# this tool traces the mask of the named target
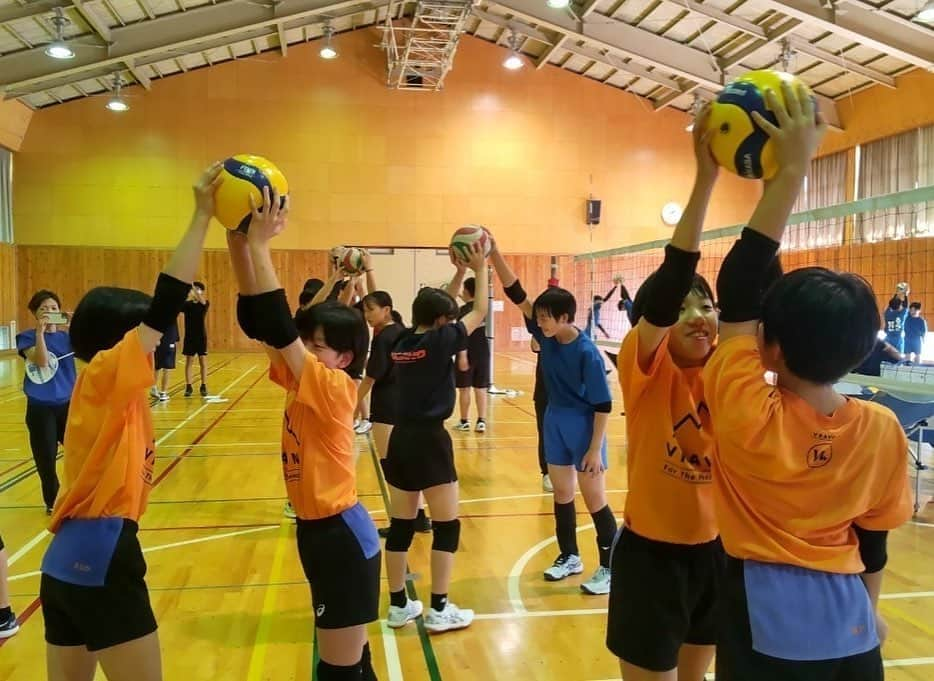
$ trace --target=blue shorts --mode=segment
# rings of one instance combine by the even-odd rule
[[[916,355],[920,355],[922,351],[922,336],[911,336],[913,337],[906,336],[904,342],[904,353],[906,354],[915,353]]]
[[[558,407],[549,404],[545,412],[543,433],[546,462],[553,465],[573,466],[580,472],[582,460],[589,449],[593,432],[594,412]],[[607,442],[605,437],[601,446],[602,462],[605,470],[608,466],[607,459]]]

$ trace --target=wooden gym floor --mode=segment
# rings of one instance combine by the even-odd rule
[[[284,494],[278,449],[283,393],[265,379],[266,363],[261,355],[211,355],[209,387],[218,400],[181,397],[182,371],[173,372],[172,400],[153,407],[159,445],[155,484],[140,536],[149,565],[148,582],[159,624],[166,680],[310,680],[314,655],[309,592],[295,552],[293,523],[282,517]],[[451,593],[454,603],[477,610],[478,620],[467,630],[430,637],[414,624],[396,633],[377,622],[369,627],[376,671],[382,681],[497,679],[591,681],[619,678],[617,663],[604,647],[605,597],[586,597],[577,586],[597,566],[593,534],[583,502],[577,500],[585,575],[556,584],[544,583],[540,573],[555,557],[551,498],[541,490],[536,460],[536,433],[531,395],[534,367],[532,355],[497,355],[496,385],[523,391],[518,397],[492,397],[491,427],[486,434],[453,433],[461,486],[463,531]],[[0,530],[10,555],[12,605],[24,623],[19,634],[5,643],[0,652],[0,681],[38,681],[45,678],[42,616],[37,604],[38,567],[49,537],[23,424],[22,363],[14,357],[0,357]],[[918,681],[934,679],[934,504],[913,522],[892,534],[882,609],[892,628],[885,651],[890,681]],[[385,493],[367,439],[359,437],[359,494],[379,525],[386,521]],[[611,468],[607,484],[611,506],[620,517],[625,496],[625,423],[617,408],[610,427]],[[427,601],[430,536],[417,535],[413,547],[411,589]]]

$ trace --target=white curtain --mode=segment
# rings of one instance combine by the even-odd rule
[[[931,153],[922,151],[922,130],[915,129],[907,132],[861,146],[858,172],[857,195],[859,199],[878,196],[921,187],[921,158]],[[919,206],[906,205],[862,213],[856,218],[856,238],[861,241],[872,242],[883,240],[899,239],[919,234]]]
[[[12,153],[0,146],[0,242],[12,243],[13,239],[12,194]]]
[[[919,166],[918,187],[934,186],[934,126],[929,126],[920,130],[919,149]],[[919,206],[917,219],[916,230],[919,235],[934,236],[934,201],[930,201]]]
[[[835,205],[846,202],[846,176],[847,152],[843,151],[813,160],[804,184],[792,212],[796,213]],[[842,244],[844,236],[844,218],[829,218],[792,225],[787,228],[782,245],[783,250],[799,250],[826,247]]]

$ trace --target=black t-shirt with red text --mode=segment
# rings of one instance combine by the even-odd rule
[[[419,334],[409,328],[401,334],[392,349],[391,356],[396,371],[399,399],[399,422],[445,420],[452,414],[455,403],[455,384],[453,370],[453,355],[467,348],[468,335],[463,324],[458,322]]]

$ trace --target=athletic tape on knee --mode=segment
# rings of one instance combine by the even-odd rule
[[[433,537],[432,550],[452,553],[456,553],[459,544],[460,528],[460,519],[455,519],[448,521],[440,521],[434,520],[432,524]]]
[[[411,545],[415,531],[414,525],[415,519],[404,519],[392,517],[390,521],[390,526],[385,547],[387,551],[402,552],[406,552]]]

